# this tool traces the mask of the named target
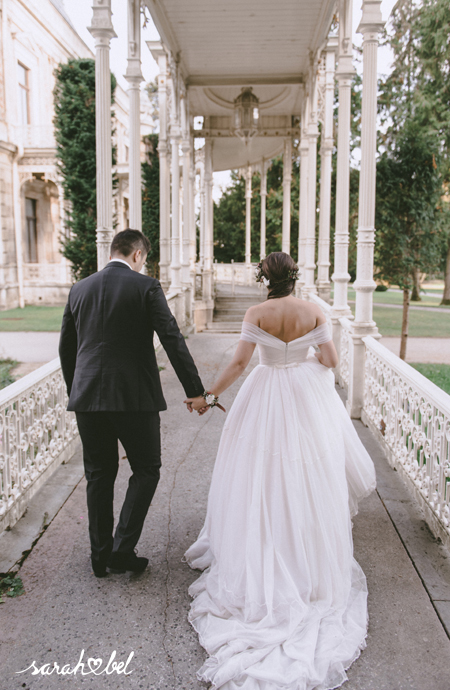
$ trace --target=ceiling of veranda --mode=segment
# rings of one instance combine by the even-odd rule
[[[270,129],[254,138],[246,147],[237,137],[214,137],[213,152],[213,169],[218,170],[241,167],[272,157],[282,150],[283,141],[274,134],[278,126],[290,126],[293,117],[301,114],[304,87],[310,67],[310,57],[325,43],[335,6],[335,0],[145,0],[163,42],[179,60],[180,74],[188,87],[190,114],[211,117],[226,131],[228,118],[231,122],[233,102],[244,86],[252,86],[254,93],[260,101],[261,130]]]

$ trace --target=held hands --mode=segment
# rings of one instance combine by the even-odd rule
[[[186,399],[184,402],[187,406],[189,412],[196,410],[200,416],[204,414],[210,407],[214,407],[216,406],[224,412],[226,411],[224,407],[219,403],[219,398],[209,391],[205,391],[201,396]]]
[[[187,408],[191,414],[194,410],[197,411],[200,416],[204,414],[210,407],[210,406],[206,404],[204,396],[198,396],[194,398],[189,398],[183,401],[183,402],[187,404]]]

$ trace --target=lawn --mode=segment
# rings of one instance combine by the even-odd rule
[[[409,328],[408,335],[411,337],[431,337],[450,338],[450,315],[438,312],[417,310],[418,311],[410,310],[409,317]],[[385,336],[396,336],[400,337],[401,333],[402,313],[401,309],[378,307],[374,304],[373,313],[373,317],[381,334]]]
[[[0,311],[0,331],[60,331],[64,307],[38,306],[27,306],[23,309],[18,308],[5,311]]]
[[[2,389],[14,382],[15,378],[11,374],[12,369],[17,365],[17,362],[10,359],[0,360],[0,389]]]
[[[374,304],[389,304],[402,306],[403,302],[403,294],[399,291],[386,291],[380,292],[374,291],[373,296],[373,300]],[[427,294],[421,293],[421,301],[417,302],[410,302],[411,306],[430,307],[439,307],[450,310],[450,305],[441,305],[442,295],[443,294],[437,295],[427,291]],[[355,301],[356,297],[356,293],[351,287],[348,291],[348,300],[351,302]]]
[[[447,393],[450,394],[450,364],[434,364],[412,363],[410,365],[425,376],[431,381],[442,389]]]

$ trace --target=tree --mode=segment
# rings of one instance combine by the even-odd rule
[[[450,186],[450,81],[449,77],[450,65],[450,16],[448,0],[423,0],[417,28],[418,40],[417,55],[420,62],[419,75],[420,95],[420,104],[423,115],[423,125],[434,129],[441,144],[441,169],[444,188],[446,192],[447,204],[443,198],[443,206],[446,213],[445,228],[445,242],[443,242],[442,263],[441,267],[444,272],[445,284],[442,304],[450,304],[450,221],[448,207],[448,194]]]
[[[231,259],[241,262],[245,260],[245,182],[236,171],[231,171],[232,184],[226,189],[218,202],[214,204],[214,258],[221,262],[229,263]],[[272,161],[267,175],[266,226],[266,254],[276,251],[281,251],[283,182],[283,157],[279,156]],[[260,221],[261,215],[260,174],[256,173],[252,175],[251,230],[251,249],[252,261],[259,261],[260,253]],[[294,148],[291,189],[291,251],[293,258],[297,261],[298,231],[298,215],[299,169]]]
[[[54,121],[58,166],[62,179],[64,198],[68,203],[70,214],[66,223],[71,232],[70,237],[61,238],[62,253],[71,263],[74,280],[79,280],[97,271],[96,224],[96,147],[95,124],[95,63],[93,59],[70,59],[66,64],[60,64],[55,71],[56,83],[54,90],[54,99],[55,113]],[[111,97],[113,102],[116,80],[111,73]],[[115,150],[113,149],[113,166],[115,163]]]
[[[438,163],[438,143],[433,133],[427,132],[414,120],[405,120],[403,129],[396,137],[394,147],[382,154],[377,164],[377,201],[376,212],[375,277],[397,284],[403,291],[403,312],[400,357],[405,360],[408,329],[410,292],[413,286],[415,269],[425,272],[433,272],[439,267],[442,238],[442,207],[441,203],[442,181]]]
[[[159,277],[159,269],[160,247],[159,243],[160,233],[160,206],[159,157],[157,149],[159,136],[156,134],[150,134],[143,138],[146,145],[146,160],[142,165],[142,230],[149,240],[151,245],[146,264],[148,274],[157,278]]]

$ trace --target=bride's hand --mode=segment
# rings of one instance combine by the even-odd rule
[[[205,404],[205,398],[202,396],[198,396],[193,398],[189,398],[183,401],[187,404],[187,409],[191,412],[195,410],[200,414],[204,414],[209,408],[209,406]]]

